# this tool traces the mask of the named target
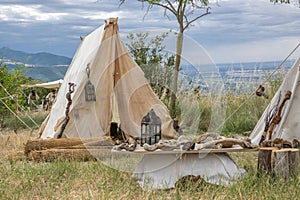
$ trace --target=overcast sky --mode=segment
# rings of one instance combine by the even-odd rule
[[[102,24],[110,17],[119,17],[120,34],[125,38],[126,34],[130,32],[153,30],[177,30],[177,22],[164,16],[163,10],[153,7],[145,17],[146,7],[134,0],[128,1],[119,7],[119,0],[19,0],[0,0],[0,47],[7,47],[32,53],[45,52],[72,57],[80,42],[79,36],[86,35]],[[211,14],[202,18],[186,31],[186,37],[202,46],[214,62],[218,63],[231,62],[283,60],[297,45],[300,41],[300,7],[293,5],[274,5],[268,0],[221,0],[216,3],[211,4]],[[293,57],[300,57],[299,49]],[[192,48],[185,51],[193,52]]]

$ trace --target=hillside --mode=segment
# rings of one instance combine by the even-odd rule
[[[10,71],[16,67],[16,65],[21,65],[25,64],[25,69],[24,74],[25,76],[44,81],[51,81],[63,78],[72,59],[64,56],[60,56],[49,53],[42,52],[40,53],[28,53],[26,52],[13,50],[3,46],[0,50],[0,60],[7,66]]]
[[[6,59],[17,62],[25,63],[31,65],[44,66],[63,65],[69,65],[71,61],[71,59],[67,57],[63,56],[60,56],[49,53],[42,52],[40,53],[28,53],[21,51],[12,50],[12,49],[6,47],[2,47],[0,50],[0,58],[5,59]]]
[[[181,66],[182,70],[180,73],[184,78],[183,84],[189,84],[193,83],[193,87],[198,86],[203,87],[206,91],[205,81],[211,81],[213,76],[214,70],[210,72],[201,73],[201,70],[207,68],[215,69],[223,80],[226,87],[234,88],[238,88],[238,92],[248,90],[252,91],[254,86],[255,89],[258,83],[266,76],[267,72],[272,71],[280,65],[281,61],[274,61],[270,62],[259,62],[237,63],[221,63],[211,66],[189,66],[191,65]],[[35,54],[18,51],[4,47],[0,49],[0,60],[6,64],[9,70],[15,68],[16,64],[25,64],[26,70],[24,73],[25,76],[44,81],[51,81],[61,79],[63,78],[71,62],[71,58],[56,55],[48,53],[35,53]],[[295,61],[293,58],[284,63],[281,69],[285,71],[290,68]],[[247,85],[246,89],[243,85]]]

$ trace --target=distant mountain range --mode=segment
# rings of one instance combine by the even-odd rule
[[[43,52],[39,53],[28,53],[21,51],[17,51],[3,46],[0,50],[0,61],[7,65],[8,69],[11,70],[17,66],[15,65],[25,65],[26,69],[24,73],[25,76],[44,81],[51,81],[63,78],[65,74],[72,59],[64,56],[60,56],[48,53]]]
[[[48,53],[35,53],[35,54],[18,51],[4,47],[0,49],[0,62],[5,63],[10,71],[17,66],[15,65],[25,65],[26,69],[24,73],[25,76],[44,81],[44,82],[57,80],[63,78],[72,60],[72,59],[64,56],[60,56]],[[278,67],[281,61],[273,61],[271,62],[262,62],[258,63],[254,62],[243,63],[217,64],[217,70],[225,84],[235,86],[238,84],[246,84],[253,83],[258,84],[260,79],[266,76],[266,72],[271,71]],[[186,66],[181,66],[182,70],[181,72],[184,76],[186,81],[195,83],[197,85],[203,85],[202,80],[197,74],[201,73],[201,77],[209,81],[214,75],[209,72],[202,71],[202,68],[197,69],[192,66],[188,65]],[[281,68],[281,70],[287,71],[293,64],[295,60],[291,59],[285,62]],[[202,66],[204,69],[209,67]]]

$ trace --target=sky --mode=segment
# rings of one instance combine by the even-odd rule
[[[147,12],[147,5],[134,0],[129,0],[120,6],[118,0],[20,0],[0,0],[0,46],[31,53],[46,52],[69,57],[73,56],[80,43],[80,37],[88,34],[103,24],[105,20],[111,17],[119,17],[119,26],[121,37],[125,39],[128,33],[151,31],[155,33],[170,30],[176,31],[178,26],[175,18],[164,16],[164,9],[154,7]],[[300,7],[292,2],[291,4],[274,4],[267,0],[215,0],[210,4],[211,14],[205,16],[194,23],[185,33],[185,38],[195,43],[202,48],[215,63],[223,63],[273,61],[282,61],[300,42]],[[189,54],[195,53],[195,49],[188,45],[184,50]],[[300,49],[292,55],[292,58],[300,57]]]

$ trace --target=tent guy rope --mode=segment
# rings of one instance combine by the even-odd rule
[[[273,76],[276,71],[280,69],[280,68],[294,52],[299,48],[300,44],[299,42],[298,44],[288,55],[272,72],[269,76],[266,77],[266,80],[272,76]],[[226,122],[233,116],[235,115],[238,110],[239,112],[239,110],[247,101],[248,100],[244,100],[238,107],[238,108],[231,113],[224,121],[224,122],[220,124],[220,126],[216,129],[218,130],[223,127]],[[250,97],[256,94],[256,91],[253,92],[249,95]],[[267,81],[265,81],[260,85],[264,85]]]
[[[8,97],[1,98],[1,101],[4,103],[2,100],[2,99],[6,98],[5,99],[11,98],[10,99],[17,103],[18,107],[20,107],[27,117],[33,122],[36,127],[40,127],[39,126],[25,110],[25,108],[23,106],[19,105],[20,104],[16,101],[15,100],[14,96],[8,92],[6,88],[4,87],[2,83],[0,83],[0,85],[4,90],[8,96]],[[16,115],[16,113],[13,114]],[[32,130],[32,128],[29,129]],[[6,103],[5,105],[7,106]]]
[[[22,120],[13,110],[12,111],[10,107],[9,109],[9,106],[1,99],[0,98],[1,103],[16,117],[29,129],[32,131],[33,129]]]

